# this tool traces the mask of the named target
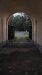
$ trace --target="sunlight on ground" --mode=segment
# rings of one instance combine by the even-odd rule
[[[15,37],[18,38],[23,38],[28,37],[29,39],[29,32],[23,31],[15,31]]]

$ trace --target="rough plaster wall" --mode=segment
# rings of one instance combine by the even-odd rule
[[[33,17],[32,26],[32,41],[33,39],[36,43],[37,41],[37,26],[36,19],[37,18]]]
[[[3,35],[2,32],[3,25],[2,24],[2,17],[0,17],[0,43],[2,43],[2,38],[3,40],[2,35]]]
[[[39,18],[37,22],[37,43],[41,45],[42,47],[42,17],[41,19]]]
[[[6,24],[7,15],[5,13],[3,16],[3,42],[7,40],[7,22]]]
[[[3,23],[3,41],[6,41],[6,23],[5,18],[4,16]]]

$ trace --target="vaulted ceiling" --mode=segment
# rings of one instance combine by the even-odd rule
[[[39,12],[37,13],[42,12],[42,0],[0,0],[0,12],[5,11],[17,10],[21,10],[22,12],[22,8],[24,10],[28,10],[28,8],[34,12]]]

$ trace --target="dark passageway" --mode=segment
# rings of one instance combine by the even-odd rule
[[[41,11],[42,7],[42,0],[0,0],[0,75],[42,75],[42,9]],[[11,20],[12,22],[13,23],[9,22],[8,24],[8,22],[10,18],[8,17],[12,15],[13,18],[13,15],[11,14],[13,14],[18,11],[21,12],[21,11],[25,12],[29,15],[30,15],[29,21],[29,25],[27,24],[28,18],[26,19],[24,19],[23,15],[22,17],[18,15],[18,20],[17,22],[17,18],[16,21]],[[23,38],[19,38],[19,39],[18,41],[17,37],[15,37],[14,33],[16,32],[13,32],[18,30],[20,31],[24,31],[28,33],[28,29],[29,31],[29,39],[26,35],[25,39]],[[30,19],[31,19],[32,23],[31,25]],[[20,25],[20,23],[19,20],[22,21]],[[29,27],[27,26],[32,25],[32,28],[31,26]],[[33,43],[36,42],[36,44]],[[14,29],[13,27],[14,24]],[[23,22],[22,20],[23,18]],[[18,22],[18,26],[17,25]],[[9,25],[11,26],[8,26]]]

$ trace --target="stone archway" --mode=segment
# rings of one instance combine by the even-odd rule
[[[29,39],[33,40],[32,39],[32,23],[31,26],[29,26]],[[12,31],[9,31],[8,29],[8,38],[9,40],[9,36]],[[8,28],[12,28],[14,31],[13,26],[9,26],[8,24]],[[32,22],[32,18],[28,15],[29,19],[30,17],[31,22]],[[10,15],[7,22],[9,21],[9,18],[13,15]],[[24,13],[25,14],[27,15],[28,14]],[[18,12],[21,13],[23,12]],[[14,14],[15,14],[15,13],[14,12]]]
[[[36,42],[36,43],[40,43],[41,44],[42,43],[41,40],[42,35],[41,37],[39,37],[40,31],[39,33],[40,29],[39,30],[40,27],[38,25],[38,18],[39,12],[37,16],[37,13],[35,12],[35,8],[37,10],[35,7],[35,6],[34,4],[34,9],[32,5],[33,5],[34,1],[31,1],[27,0],[29,1],[24,1],[24,0],[20,2],[19,0],[18,1],[16,0],[15,2],[13,1],[12,0],[10,4],[9,2],[10,6],[9,4],[8,8],[6,4],[6,8],[1,15],[2,15],[2,24],[3,28],[1,29],[0,33],[0,35],[2,30],[2,36],[1,34],[2,38],[0,36],[0,38],[3,42],[8,40],[8,19],[10,15],[14,13],[19,11],[20,13],[22,11],[28,13],[26,14],[30,15],[32,22],[32,40]],[[1,27],[1,23],[0,25]],[[36,1],[35,0],[35,2],[36,2]]]

